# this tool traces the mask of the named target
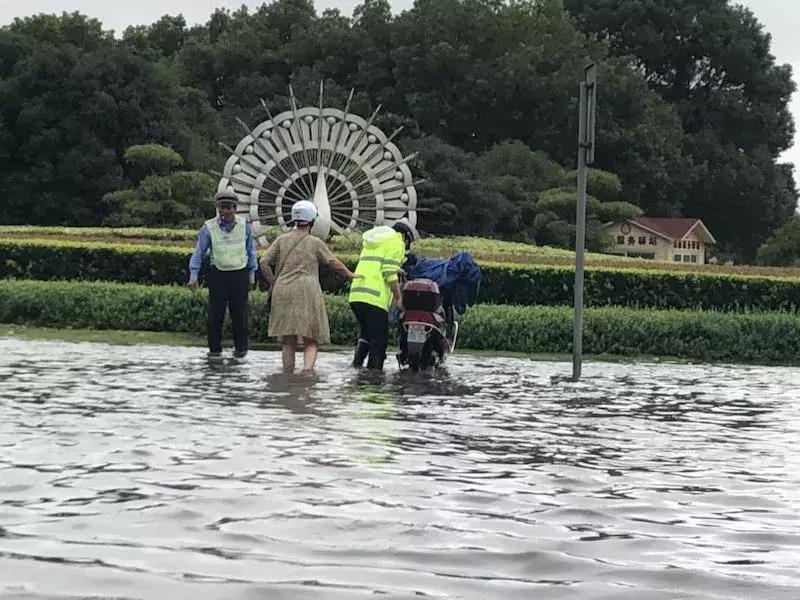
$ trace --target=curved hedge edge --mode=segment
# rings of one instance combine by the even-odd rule
[[[15,225],[0,225],[0,235],[7,234],[26,234],[34,236],[52,236],[59,235],[63,236],[90,237],[110,236],[160,240],[191,240],[196,238],[197,230],[187,229],[132,227],[71,227],[47,226]]]
[[[638,308],[745,311],[750,310],[775,311],[800,311],[800,283],[799,279],[708,275],[628,270],[590,270],[586,272],[585,295],[587,306],[623,306]],[[190,249],[96,243],[31,241],[13,242],[0,240],[0,277],[43,280],[99,280],[161,285],[186,283]],[[482,265],[483,277],[479,302],[503,305],[571,306],[574,277],[570,268],[546,265],[517,266],[490,263]],[[322,269],[321,280],[324,291],[341,294],[346,291],[348,282],[327,269]],[[355,256],[343,254],[346,263],[353,267]]]
[[[25,239],[0,239],[0,248],[6,247],[11,248],[15,246],[42,249],[79,249],[117,251],[121,254],[160,253],[167,255],[191,255],[192,250],[182,247],[142,244],[133,243],[129,244],[99,241],[67,240]]]
[[[664,356],[721,362],[800,364],[800,316],[786,313],[725,314],[717,312],[602,308],[586,310],[584,349],[585,354],[629,356]],[[132,284],[24,281],[0,281],[0,322],[64,328],[140,330],[189,333],[202,336],[205,331],[207,294],[173,286],[145,286]],[[571,353],[572,329],[572,311],[566,307],[479,306],[469,312],[461,321],[459,345],[465,349],[544,354]],[[339,345],[350,345],[357,335],[357,327],[345,297],[326,296],[333,342]],[[251,296],[251,338],[258,342],[267,341],[266,294],[254,291]]]
[[[29,239],[0,239],[0,250],[6,247],[12,250],[14,246],[25,247],[61,249],[100,249],[124,253],[160,253],[171,255],[191,256],[192,248],[132,243],[130,244],[100,241]],[[750,281],[770,281],[797,282],[797,277],[762,274],[734,274],[714,272],[697,272],[665,269],[649,269],[630,267],[618,267],[586,265],[585,269],[587,274],[592,272],[650,277],[667,277],[685,280],[703,279],[707,278],[746,283]],[[480,269],[516,271],[523,272],[538,271],[562,274],[574,274],[574,265],[509,262],[487,261],[478,261]],[[358,252],[348,252],[340,251],[336,253],[340,259],[354,265],[358,259]],[[196,232],[189,238],[180,238],[195,240],[197,236]],[[0,234],[4,228],[0,226]]]

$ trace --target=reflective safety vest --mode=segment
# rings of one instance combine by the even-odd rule
[[[211,236],[211,264],[220,271],[231,271],[244,269],[247,265],[248,260],[246,238],[246,221],[243,217],[235,216],[236,223],[230,232],[224,231],[220,226],[217,218],[204,222]]]
[[[362,302],[388,311],[392,298],[390,284],[398,279],[398,271],[402,266],[405,254],[405,245],[402,234],[387,226],[378,226],[364,233],[362,238],[363,245],[355,273],[363,275],[364,279],[355,279],[351,282],[349,302]]]

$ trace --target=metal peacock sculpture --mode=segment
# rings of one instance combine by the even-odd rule
[[[219,182],[218,192],[227,188],[240,196],[239,212],[250,219],[260,243],[265,245],[264,228],[278,226],[285,230],[289,228],[291,205],[300,200],[312,200],[317,207],[319,215],[311,233],[322,238],[383,224],[390,225],[404,217],[415,226],[417,197],[409,164],[416,154],[404,157],[392,140],[401,132],[401,127],[388,137],[372,123],[380,112],[380,105],[368,120],[350,113],[352,90],[343,111],[324,106],[324,89],[321,82],[318,106],[298,108],[293,89],[289,87],[290,109],[273,117],[265,101],[261,100],[267,119],[252,129],[243,121],[238,120],[246,135],[234,149],[223,144],[230,154]]]

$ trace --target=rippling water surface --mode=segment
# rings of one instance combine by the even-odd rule
[[[210,365],[197,348],[32,342],[0,338],[0,595],[4,598],[140,598],[245,599],[470,598],[637,599],[800,599],[800,369],[642,364],[588,364],[582,384],[564,381],[570,365],[501,358],[454,357],[446,372],[416,377],[392,370],[379,379],[350,371],[346,354],[325,354],[315,378],[278,376],[279,355],[255,352],[242,364]]]

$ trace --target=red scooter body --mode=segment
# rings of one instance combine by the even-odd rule
[[[398,344],[400,348],[398,359],[401,367],[410,367],[413,371],[438,367],[443,363],[447,355],[453,350],[457,328],[455,322],[448,324],[445,310],[442,305],[442,296],[438,286],[434,281],[427,279],[418,279],[407,282],[403,289],[403,301],[405,312],[401,318]],[[452,338],[448,334],[449,330],[454,332]]]

